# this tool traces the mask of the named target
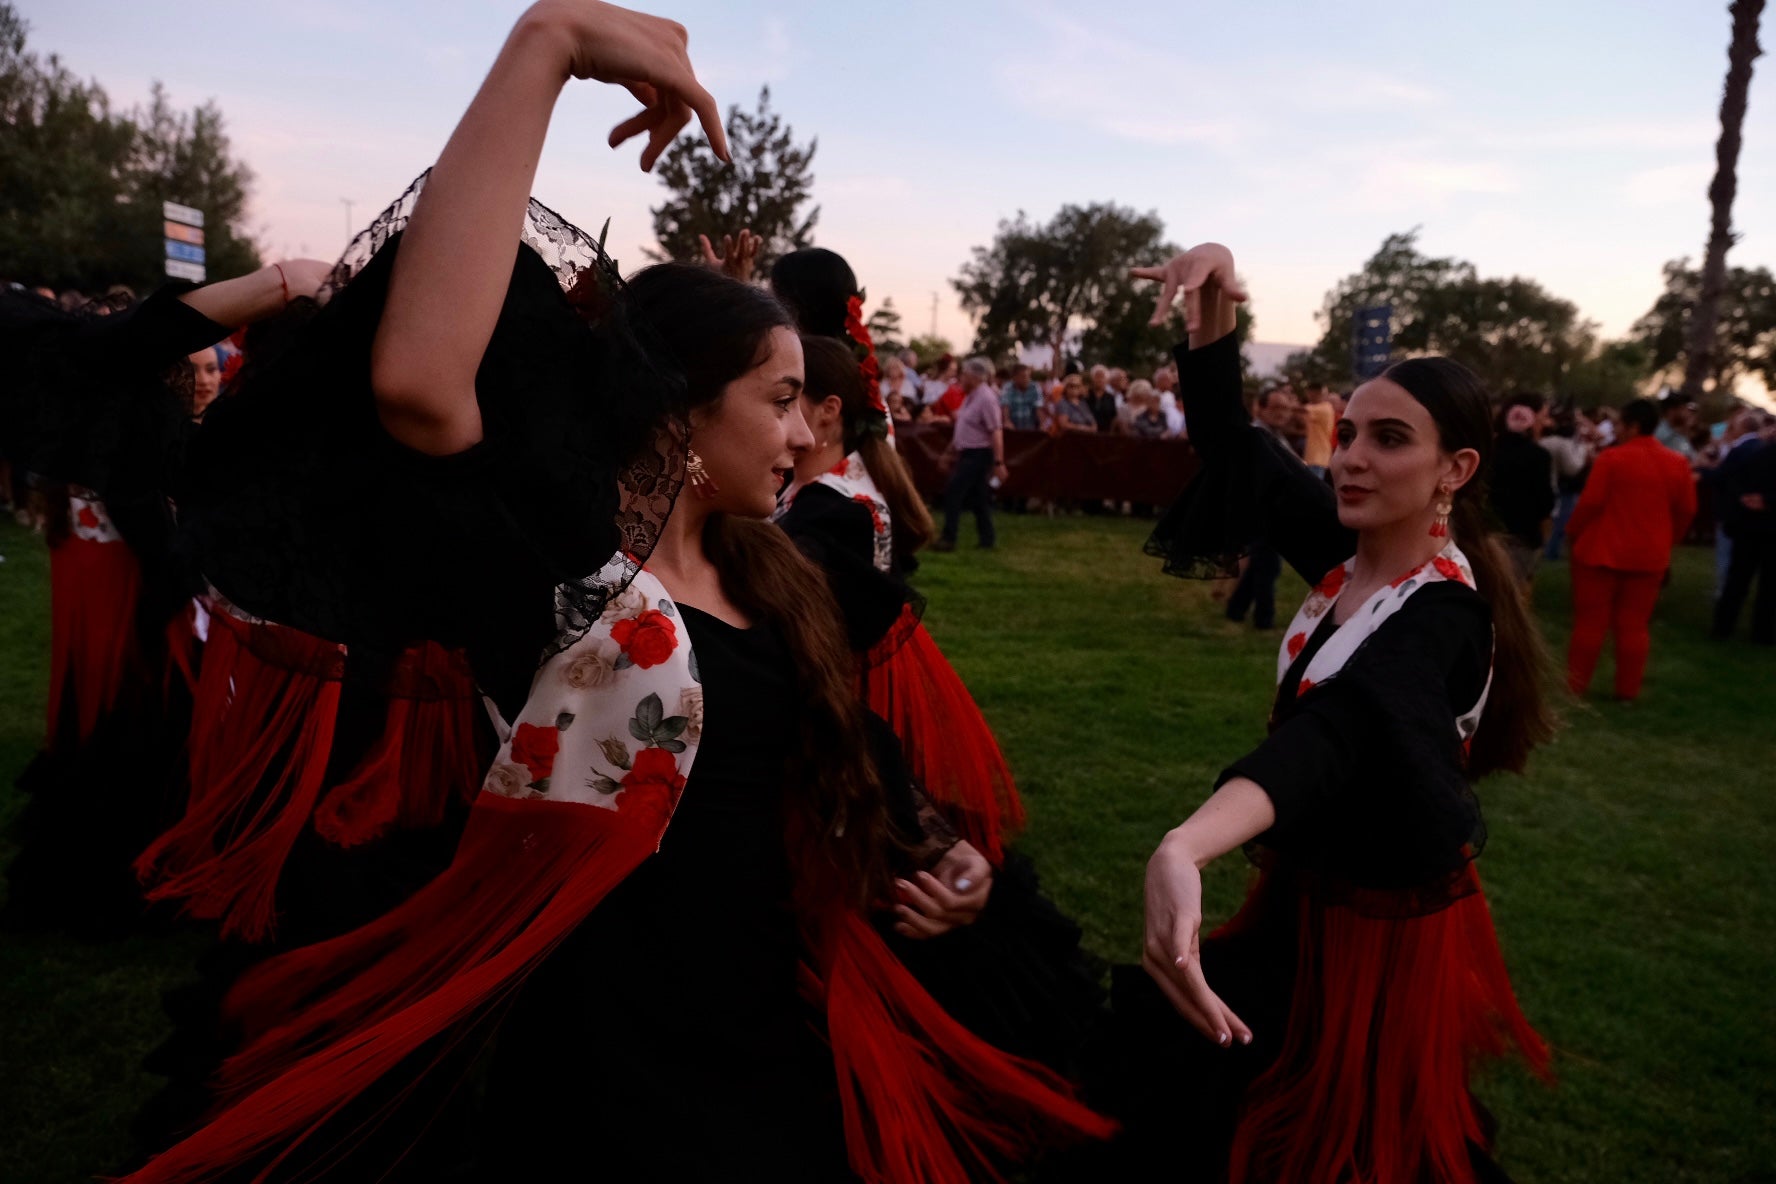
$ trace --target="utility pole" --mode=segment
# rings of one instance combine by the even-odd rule
[[[938,293],[934,290],[931,295],[931,315],[930,334],[934,339],[937,335]]]
[[[348,245],[355,233],[356,228],[352,217],[353,201],[347,198],[339,198],[345,209],[346,235],[346,241]]]

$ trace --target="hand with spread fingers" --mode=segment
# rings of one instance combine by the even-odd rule
[[[640,159],[641,168],[648,172],[679,132],[695,117],[700,122],[718,158],[730,160],[717,100],[698,82],[688,55],[688,32],[678,22],[588,0],[542,0],[531,12],[560,19],[573,38],[568,70],[574,76],[623,86],[640,101],[644,109],[611,131],[608,142],[613,149],[644,132],[648,138]]]
[[[1148,864],[1145,883],[1146,921],[1143,967],[1182,1016],[1209,1039],[1222,1046],[1251,1043],[1252,1031],[1212,990],[1204,977],[1200,956],[1200,931],[1202,920],[1202,888],[1199,861],[1176,832],[1161,843]]]
[[[930,872],[921,872],[911,879],[895,880],[899,900],[895,909],[895,930],[903,936],[918,939],[935,937],[973,923],[985,907],[992,887],[993,867],[975,847],[963,840],[952,846]]]
[[[721,252],[717,252],[707,235],[698,235],[705,264],[741,282],[751,282],[758,253],[763,241],[762,237],[754,234],[747,229],[741,229],[737,235],[723,234],[721,242]]]
[[[1163,265],[1130,268],[1132,278],[1159,281],[1162,285],[1150,324],[1157,327],[1169,319],[1178,294],[1183,293],[1187,329],[1193,345],[1206,344],[1233,331],[1236,323],[1234,305],[1245,302],[1249,295],[1236,276],[1233,257],[1227,247],[1215,243],[1204,243],[1174,257]]]

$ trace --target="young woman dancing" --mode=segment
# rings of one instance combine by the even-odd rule
[[[1125,1034],[1119,1086],[1131,1129],[1123,1151],[1145,1166],[1196,1159],[1208,1180],[1418,1183],[1500,1178],[1487,1155],[1490,1123],[1467,1087],[1475,1059],[1513,1049],[1544,1071],[1548,1052],[1517,1008],[1473,864],[1484,835],[1472,782],[1499,769],[1517,770],[1553,727],[1543,688],[1546,656],[1507,562],[1486,534],[1484,483],[1493,440],[1487,396],[1471,372],[1441,357],[1403,361],[1355,392],[1341,422],[1328,486],[1247,421],[1242,406],[1233,306],[1244,298],[1228,250],[1210,243],[1134,275],[1163,283],[1156,324],[1183,292],[1191,342],[1175,351],[1202,471],[1147,544],[1173,574],[1219,574],[1256,538],[1272,544],[1315,588],[1284,635],[1269,739],[1225,770],[1212,796],[1162,842],[1147,867],[1144,972],[1119,976],[1115,1003]],[[1202,940],[1201,867],[1244,845],[1264,870],[1237,918]]]
[[[1108,1130],[1047,1072],[988,1047],[944,1014],[892,957],[873,923],[911,867],[942,873],[952,846],[857,703],[844,630],[823,579],[765,519],[807,430],[800,413],[801,346],[784,311],[766,295],[703,269],[663,264],[620,284],[586,236],[526,198],[556,95],[574,75],[623,84],[645,105],[611,140],[647,133],[646,168],[694,114],[723,153],[715,102],[694,79],[680,26],[599,3],[544,0],[521,18],[429,178],[361,240],[340,277],[348,280],[278,367],[222,408],[195,502],[216,587],[238,608],[362,649],[432,638],[465,647],[504,736],[450,867],[398,908],[356,932],[276,958],[245,977],[228,1003],[247,1045],[223,1067],[214,1121],[130,1177],[142,1181],[211,1179],[234,1170],[279,1175],[401,1166],[431,1178],[429,1119],[491,1037],[475,1157],[484,1179],[591,1172],[615,1178],[961,1181],[989,1176],[1046,1141]],[[321,492],[300,481],[323,448],[352,477]]]

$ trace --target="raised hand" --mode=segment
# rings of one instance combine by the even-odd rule
[[[1224,1047],[1236,1040],[1243,1045],[1252,1039],[1251,1031],[1208,985],[1200,961],[1200,930],[1202,919],[1202,895],[1200,869],[1191,851],[1169,837],[1150,859],[1145,880],[1146,920],[1143,966],[1178,1012],[1207,1038]]]
[[[1132,267],[1129,272],[1132,278],[1161,281],[1162,286],[1150,324],[1159,327],[1169,316],[1179,292],[1184,294],[1187,328],[1193,340],[1203,336],[1210,341],[1232,330],[1232,304],[1245,302],[1249,296],[1235,274],[1233,257],[1229,249],[1217,243],[1204,243],[1176,256],[1161,266]],[[1210,315],[1205,318],[1205,303]]]
[[[589,0],[542,0],[531,12],[561,20],[573,37],[569,68],[572,76],[625,86],[643,105],[643,110],[613,128],[608,143],[614,148],[645,132],[649,138],[640,158],[641,169],[649,172],[661,154],[694,115],[701,124],[717,157],[730,160],[718,104],[697,80],[688,55],[688,32],[677,22]]]
[[[722,235],[721,252],[717,253],[707,235],[699,235],[704,262],[709,266],[741,282],[751,282],[758,252],[764,239],[743,228],[737,235],[727,234]]]

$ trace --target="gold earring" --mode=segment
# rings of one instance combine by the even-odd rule
[[[692,492],[697,497],[706,500],[714,496],[718,490],[716,484],[708,474],[701,457],[693,450],[687,448],[686,454],[687,462],[686,478]]]
[[[1439,486],[1438,493],[1439,500],[1435,507],[1436,516],[1429,532],[1431,538],[1446,538],[1449,533],[1448,525],[1453,506],[1451,496],[1446,486]]]

